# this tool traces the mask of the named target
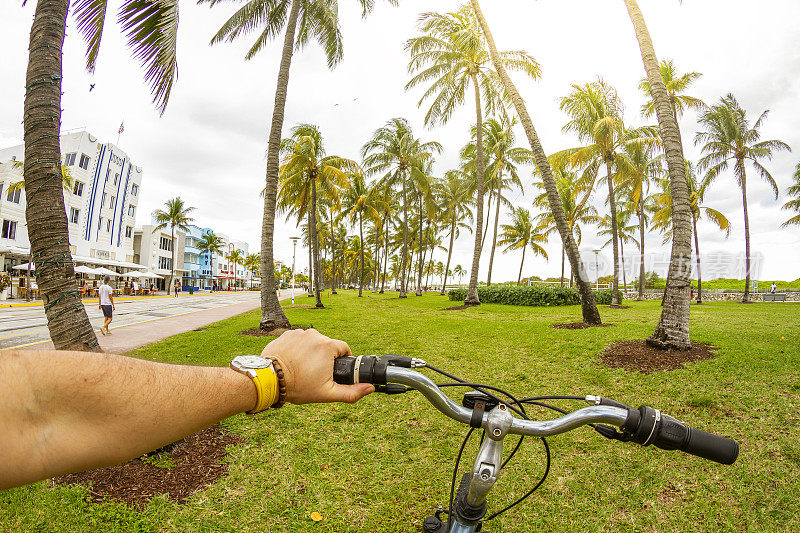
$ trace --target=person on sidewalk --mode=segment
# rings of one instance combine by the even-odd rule
[[[181,284],[179,279],[177,279],[175,280],[174,289],[174,294],[176,298],[178,297],[181,290]]]
[[[138,282],[134,280],[132,283],[132,295],[134,296],[138,295],[139,287],[139,286]]]
[[[106,353],[26,350],[6,352],[0,359],[0,466],[0,490],[6,489],[65,474],[119,464],[192,434],[221,420],[242,412],[253,414],[288,403],[297,404],[340,402],[354,403],[375,390],[372,384],[340,385],[333,381],[334,359],[353,354],[346,342],[329,338],[314,330],[287,332],[267,345],[260,356],[235,357],[229,367],[208,367],[166,364]],[[279,431],[280,417],[268,417],[260,422]]]
[[[103,284],[98,288],[99,302],[99,307],[102,311],[105,318],[104,324],[100,331],[104,335],[110,335],[109,326],[113,319],[113,311],[115,310],[115,306],[113,298],[113,290],[109,284],[110,278],[107,274],[103,279]]]

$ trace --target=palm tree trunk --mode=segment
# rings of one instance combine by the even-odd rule
[[[308,297],[314,297],[314,289],[316,285],[316,280],[315,276],[316,270],[313,259],[312,233],[311,226],[312,228],[311,219],[311,211],[308,209],[307,216],[308,244],[309,260],[309,273],[308,277],[309,281],[309,290]]]
[[[621,269],[623,281],[623,299],[624,297],[624,291],[626,291],[627,287],[625,267],[624,256],[624,240],[620,239],[619,243],[620,247],[620,253]]]
[[[667,161],[673,202],[673,243],[667,285],[667,291],[659,322],[654,332],[646,341],[653,346],[664,348],[689,349],[691,345],[689,330],[689,293],[691,265],[691,212],[688,186],[685,173],[685,162],[679,128],[661,74],[660,65],[641,11],[636,0],[624,0],[628,10],[639,44],[651,94],[655,104]]]
[[[640,210],[638,214],[640,239],[639,243],[640,255],[640,269],[639,276],[638,301],[644,301],[644,294],[646,278],[645,265],[645,254],[644,250],[645,246],[644,239],[645,241],[644,210],[644,201],[643,196],[640,200]]]
[[[619,300],[617,294],[619,286],[619,244],[618,227],[616,211],[616,204],[613,183],[612,171],[610,162],[606,162],[607,173],[608,195],[610,210],[612,238],[613,258],[613,276],[611,306],[619,305]]]
[[[380,265],[381,261],[380,256],[381,249],[380,242],[380,229],[382,225],[378,217],[375,221],[376,236],[375,243],[372,288],[373,293],[377,291],[379,281]]]
[[[484,247],[486,238],[488,234],[489,225],[488,222],[489,214],[491,211],[492,202],[494,197],[494,191],[492,190],[489,194],[487,206],[486,211],[487,215],[487,219],[484,224],[484,231],[481,240],[481,249]]]
[[[476,146],[477,155],[476,160],[476,169],[477,187],[476,194],[477,222],[470,280],[464,304],[471,306],[480,305],[477,287],[481,252],[482,251],[481,238],[483,227],[484,170],[483,131],[482,105],[480,91],[476,74],[471,75],[475,94],[476,116],[477,123],[476,133],[477,137]]]
[[[552,171],[524,102],[502,64],[489,27],[479,5],[478,0],[469,0],[475,12],[487,41],[493,63],[506,90],[510,96],[527,136],[546,189],[548,199],[557,227],[562,238],[572,270],[578,276],[578,290],[581,297],[582,316],[585,322],[592,324],[601,324],[601,318],[579,254],[578,247],[567,223],[564,211]]]
[[[315,270],[315,293],[316,303],[315,307],[319,309],[324,307],[321,301],[321,286],[322,278],[320,270],[319,253],[318,236],[317,223],[316,225],[317,215],[316,180],[316,176],[312,176],[311,182],[312,188],[311,223],[313,258]]]
[[[379,294],[384,294],[384,286],[386,281],[388,264],[389,246],[389,212],[386,213],[385,229],[384,233],[385,237],[384,253],[383,270],[383,276],[382,276]]]
[[[746,175],[744,168],[744,162],[740,162],[742,170],[742,181],[741,183],[744,219],[745,241],[745,285],[743,299],[743,303],[749,303],[750,285],[751,281],[750,262],[750,239],[749,222],[747,196]]]
[[[496,208],[494,225],[492,246],[490,255],[490,259],[488,271],[487,282],[487,286],[491,285],[491,280],[494,256],[496,247],[498,227],[501,201],[500,203],[500,195],[499,184],[498,186]]]
[[[701,266],[701,262],[699,246],[699,239],[697,231],[697,219],[693,216],[692,218],[695,247],[697,270],[698,289],[697,296],[697,303],[702,305],[702,287]]]
[[[523,268],[526,250],[527,246],[523,246],[523,253],[519,271],[517,284],[520,285],[521,281],[521,276]],[[562,262],[562,269],[563,267],[563,260]]]
[[[419,252],[418,279],[416,296],[422,296],[422,280],[425,258],[425,236],[423,228],[423,213],[422,192],[419,195]]]
[[[456,217],[455,212],[452,218],[447,260],[445,269],[443,282],[440,294],[445,295],[445,290],[450,266],[451,262],[452,251],[454,242],[454,237],[456,222]]]
[[[26,216],[32,257],[36,264],[36,277],[43,302],[49,331],[55,350],[101,351],[75,283],[74,267],[69,246],[69,234],[62,187],[60,142],[61,106],[62,54],[69,0],[38,0],[30,35],[29,53],[24,104],[24,178],[27,201]]]
[[[363,289],[362,291],[364,280],[364,252],[363,229],[363,219],[361,214],[359,214],[359,226],[360,248],[360,269],[359,288],[359,292],[358,296],[363,298]]]
[[[331,257],[332,269],[331,273],[332,281],[332,289],[331,294],[339,294],[336,290],[337,285],[336,280],[337,282],[336,274],[337,276],[336,267],[336,243],[335,239],[333,235],[331,235]]]
[[[401,261],[401,266],[399,274],[401,278],[400,281],[400,289],[399,298],[407,298],[406,289],[406,266],[408,246],[408,215],[407,196],[405,170],[401,170],[404,220],[403,221],[403,247]]]
[[[564,287],[564,281],[565,259],[565,249],[562,242],[561,264],[561,272],[560,283],[560,287]]]
[[[171,255],[172,259],[171,268],[171,273],[169,281],[167,288],[167,295],[169,295],[171,287],[174,283],[175,263],[175,244],[174,231],[174,227],[171,223]]]
[[[291,328],[290,322],[284,313],[277,297],[274,264],[274,253],[273,249],[280,146],[292,56],[295,43],[295,33],[302,0],[293,0],[287,24],[277,82],[271,128],[268,144],[266,182],[264,197],[264,211],[262,223],[261,256],[261,312],[260,329],[267,330],[278,328]]]

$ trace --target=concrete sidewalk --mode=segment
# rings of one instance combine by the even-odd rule
[[[98,329],[96,332],[100,345],[104,352],[120,354],[145,345],[162,340],[171,336],[189,331],[260,308],[260,299],[257,297],[250,301],[230,304],[210,309],[197,310],[162,318],[155,318],[117,327],[111,326],[111,335],[103,336]],[[52,341],[42,341],[19,349],[53,350]],[[291,298],[289,291],[283,291],[280,300]],[[302,290],[296,294],[305,294]]]

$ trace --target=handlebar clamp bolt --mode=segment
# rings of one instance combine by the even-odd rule
[[[496,437],[500,437],[502,434],[502,430],[499,428],[495,428],[493,431],[493,435]]]

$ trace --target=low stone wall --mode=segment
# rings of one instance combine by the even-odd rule
[[[743,292],[711,292],[703,291],[702,300],[711,302],[716,301],[741,301],[743,297]],[[663,290],[645,290],[644,297],[645,300],[660,300],[663,296]],[[800,302],[800,292],[792,292],[780,293],[777,294],[786,294],[786,302]],[[765,293],[750,293],[750,300],[754,302],[762,302]],[[625,294],[625,299],[630,300],[636,300],[638,297],[638,292],[629,292]]]

